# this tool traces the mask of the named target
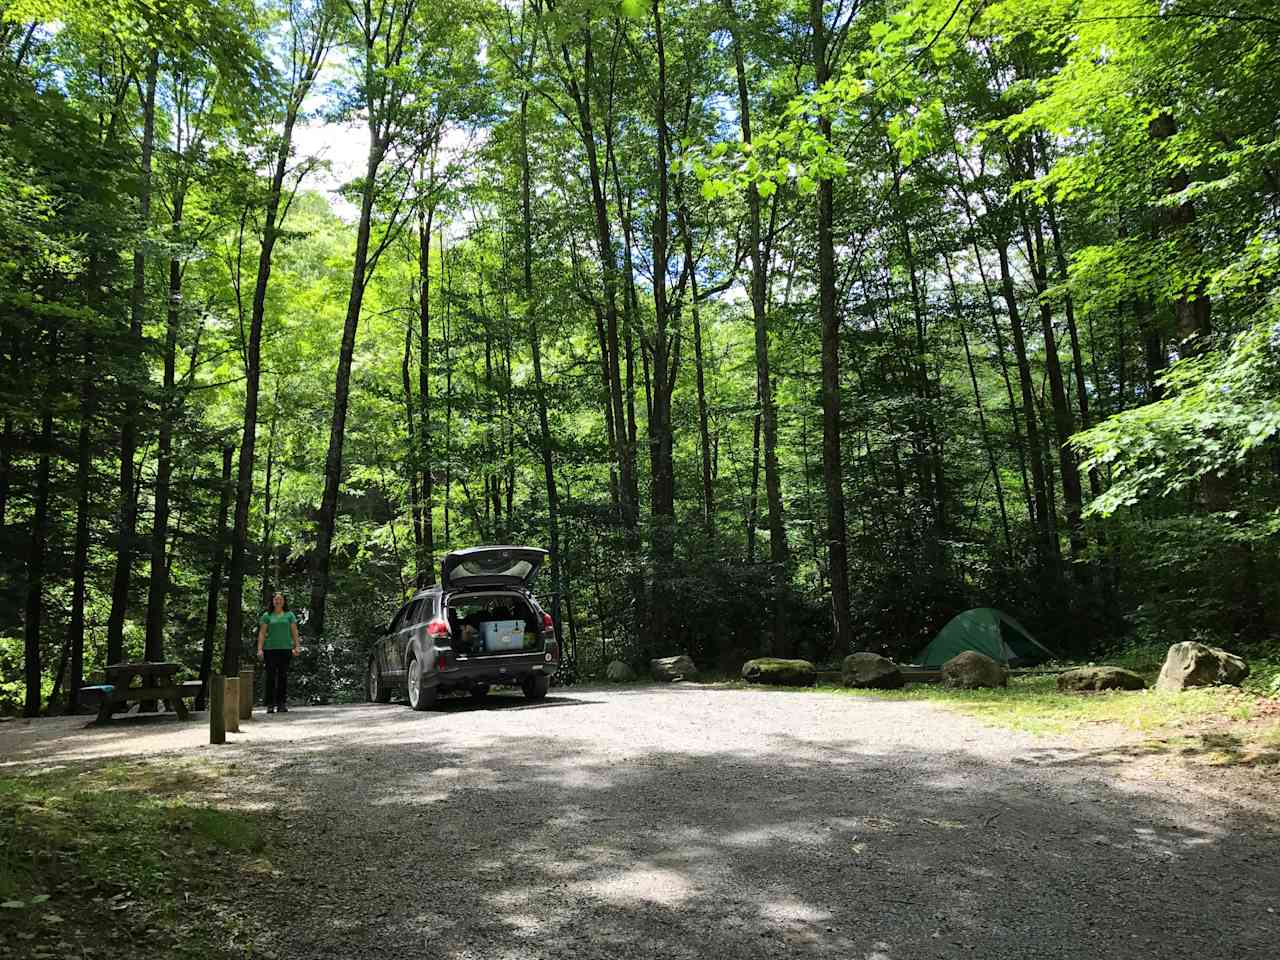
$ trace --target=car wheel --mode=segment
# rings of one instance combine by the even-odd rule
[[[549,679],[546,675],[536,674],[525,679],[522,683],[522,689],[526,698],[532,701],[540,700],[546,697],[549,687]]]
[[[380,669],[376,657],[371,657],[367,674],[367,694],[369,702],[373,702],[385,704],[390,702],[392,691],[391,687],[383,683]]]
[[[488,684],[475,684],[470,691],[471,699],[476,702],[485,700],[489,692],[490,688]]]
[[[408,697],[410,706],[417,711],[424,711],[430,709],[434,704],[437,694],[437,687],[433,685],[429,687],[424,687],[421,664],[415,657],[410,660],[408,671]]]

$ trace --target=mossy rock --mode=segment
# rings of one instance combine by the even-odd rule
[[[1110,666],[1091,666],[1069,670],[1057,675],[1057,690],[1062,691],[1143,690],[1146,686],[1146,682],[1140,675],[1126,669]]]
[[[618,660],[614,660],[607,665],[606,672],[606,677],[608,681],[615,683],[622,683],[633,682],[636,678],[635,672],[628,663]]]
[[[650,667],[653,678],[660,682],[673,682],[692,679],[697,675],[697,667],[687,654],[663,658],[655,658],[650,661]]]
[[[813,664],[807,660],[771,658],[758,658],[745,662],[740,675],[747,683],[786,686],[812,686],[816,683],[817,673]]]
[[[845,687],[857,689],[896,689],[904,686],[905,678],[899,665],[887,658],[870,652],[859,652],[847,656],[842,663],[842,682]]]
[[[965,650],[943,664],[941,671],[943,685],[963,689],[1007,687],[1008,671],[993,659],[974,650]]]

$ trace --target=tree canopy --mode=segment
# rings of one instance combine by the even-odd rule
[[[106,663],[129,657],[180,659],[194,671],[235,670],[270,592],[305,610],[303,687],[314,698],[358,696],[370,642],[408,595],[434,581],[446,551],[492,541],[549,546],[554,558],[537,584],[577,673],[678,651],[724,669],[758,653],[832,661],[857,648],[910,660],[956,612],[978,605],[1007,609],[1054,650],[1085,657],[1122,643],[1196,639],[1267,647],[1276,635],[1280,352],[1280,19],[1271,2],[1182,0],[568,0],[0,0],[0,710],[76,709],[79,688]]]

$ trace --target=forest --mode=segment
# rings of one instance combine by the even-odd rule
[[[434,582],[445,552],[482,543],[533,543],[552,552],[538,585],[577,677],[596,677],[608,661],[688,652],[701,667],[727,670],[761,652],[830,662],[858,649],[909,660],[953,614],[979,604],[1009,610],[1066,659],[1197,638],[1263,658],[1277,655],[1280,505],[1280,12],[1264,0],[0,0],[0,713],[75,712],[88,679],[121,659],[179,660],[195,675],[240,668],[267,597],[278,588],[304,617],[298,690],[315,701],[359,698],[368,644],[412,591]]]

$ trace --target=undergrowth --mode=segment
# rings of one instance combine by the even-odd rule
[[[8,957],[162,955],[181,958],[225,958],[251,956],[232,901],[240,893],[242,869],[265,855],[269,830],[261,815],[219,808],[208,801],[223,773],[207,765],[138,762],[122,762],[94,768],[64,768],[36,774],[0,777],[0,926]]]

